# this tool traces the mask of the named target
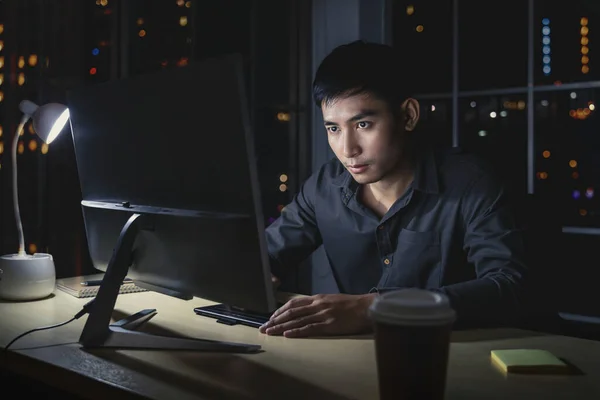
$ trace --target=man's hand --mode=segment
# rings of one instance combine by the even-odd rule
[[[291,300],[274,312],[269,321],[259,328],[260,332],[272,335],[278,335],[282,334],[286,337],[301,337],[323,335],[337,335],[361,333],[369,330],[371,325],[368,316],[368,309],[376,294],[358,295],[335,294],[300,297]]]

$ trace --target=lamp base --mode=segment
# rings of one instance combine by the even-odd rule
[[[0,298],[5,300],[20,301],[36,300],[45,298],[52,294],[55,290],[56,278],[55,267],[52,256],[46,253],[36,253],[32,255],[25,255],[11,254],[0,256]]]

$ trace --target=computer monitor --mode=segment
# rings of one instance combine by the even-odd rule
[[[139,338],[132,339],[120,330],[124,326],[108,327],[120,285],[126,275],[141,287],[186,299],[196,296],[242,309],[265,313],[274,311],[276,304],[265,241],[253,137],[250,127],[246,102],[242,58],[238,55],[228,55],[173,69],[78,88],[67,93],[77,167],[82,193],[82,209],[90,256],[94,267],[106,273],[79,342],[88,347],[139,347]],[[220,343],[207,346],[181,341],[177,342],[148,337],[142,348],[194,348],[231,351],[254,351],[256,346]],[[156,311],[147,310],[133,318],[132,326]]]

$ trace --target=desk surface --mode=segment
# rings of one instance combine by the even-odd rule
[[[77,342],[87,316],[61,327],[29,334],[15,342],[8,353],[0,357],[0,366],[88,398],[203,399],[271,399],[376,399],[378,390],[373,338],[369,336],[316,339],[291,339],[263,335],[255,328],[217,324],[214,319],[194,315],[193,308],[211,303],[201,299],[186,301],[151,292],[119,295],[113,317],[117,320],[146,308],[156,308],[158,313],[143,330],[159,334],[173,333],[200,338],[259,344],[264,351],[257,354],[235,354],[130,350],[83,350]],[[585,399],[600,398],[600,342],[510,329],[496,329],[457,332],[453,335],[450,353],[446,399]],[[79,299],[57,290],[51,298],[33,302],[0,302],[0,344],[3,348],[16,336],[30,329],[56,324],[70,319],[89,299]],[[541,348],[549,350],[576,366],[583,374],[569,376],[505,375],[490,361],[490,350],[505,348]]]

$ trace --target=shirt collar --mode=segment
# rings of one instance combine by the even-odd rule
[[[331,181],[331,184],[338,187],[343,187],[347,188],[350,184],[351,181],[353,181],[350,174],[344,166],[342,166],[343,170],[340,174]]]

